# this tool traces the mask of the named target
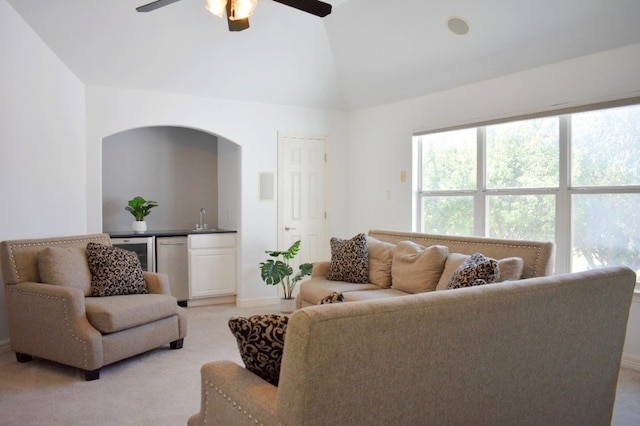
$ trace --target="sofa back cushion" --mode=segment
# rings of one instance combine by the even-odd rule
[[[392,284],[391,288],[411,293],[418,293],[431,291],[435,290],[444,268],[448,253],[448,248],[445,246],[440,246],[436,245],[428,247],[424,247],[416,243],[409,241],[400,241],[396,246],[394,251],[391,269],[392,275]]]
[[[86,251],[85,247],[47,247],[38,252],[38,267],[40,278],[42,283],[72,287],[80,289],[86,297],[91,294],[91,273],[88,265]]]
[[[390,288],[392,284],[392,277],[391,270],[393,257],[393,253],[395,248],[395,244],[384,242],[368,236],[367,241],[369,256],[369,282],[383,288]]]

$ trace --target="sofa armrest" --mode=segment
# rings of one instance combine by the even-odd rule
[[[330,266],[330,261],[319,261],[313,263],[313,267],[312,271],[311,278],[320,277],[324,277],[326,276]]]
[[[102,334],[88,322],[85,311],[85,297],[82,291],[77,288],[31,282],[24,282],[5,286],[11,349],[16,352],[51,360],[87,370],[94,370],[103,366]]]
[[[144,272],[144,276],[148,292],[152,294],[162,294],[171,295],[170,283],[168,275],[161,273],[148,272]]]
[[[284,423],[275,414],[275,410],[277,395],[277,388],[234,362],[230,361],[217,361],[201,366],[201,411],[190,418],[188,422],[189,426],[198,426],[208,424],[233,425],[279,425]]]

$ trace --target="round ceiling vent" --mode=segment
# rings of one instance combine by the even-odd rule
[[[447,21],[447,26],[449,30],[453,33],[457,35],[465,35],[469,32],[470,28],[468,22],[464,19],[460,17],[450,17]]]

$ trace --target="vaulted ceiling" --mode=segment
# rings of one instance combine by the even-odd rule
[[[247,31],[229,33],[226,22],[205,11],[204,0],[183,0],[149,13],[136,13],[135,8],[151,0],[7,0],[44,41],[83,82],[90,85],[168,92],[235,100],[351,110],[389,103],[609,49],[640,43],[640,1],[632,0],[323,0],[333,5],[333,12],[325,18],[319,18],[270,0],[260,0]],[[447,21],[453,15],[469,22],[470,30],[467,35],[457,35],[448,30]]]

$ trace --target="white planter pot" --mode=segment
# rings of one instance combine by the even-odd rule
[[[289,299],[281,298],[280,301],[280,308],[283,313],[291,313],[295,311],[296,309],[296,300],[295,298]]]
[[[146,231],[147,229],[147,225],[146,221],[133,221],[132,224],[132,230],[137,233],[141,233]]]

